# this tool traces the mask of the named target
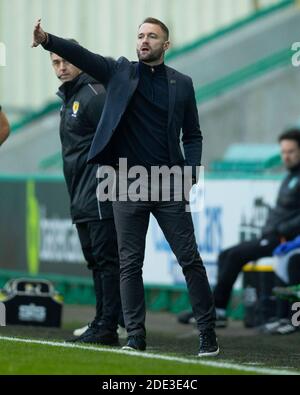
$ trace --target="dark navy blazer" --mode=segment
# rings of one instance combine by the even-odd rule
[[[138,62],[131,62],[123,56],[116,61],[91,52],[80,46],[67,40],[49,34],[49,39],[44,48],[59,55],[103,84],[107,91],[106,101],[103,110],[90,150],[88,158],[89,163],[112,164],[116,158],[112,158],[109,143],[137,87],[139,81]],[[202,144],[202,135],[200,129],[194,89],[191,78],[167,66],[166,68],[169,91],[168,134],[169,157],[171,165],[182,164],[195,166],[201,164]],[[180,145],[180,134],[182,130],[183,154]]]

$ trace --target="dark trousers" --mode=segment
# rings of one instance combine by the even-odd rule
[[[167,201],[151,202],[116,201],[112,204],[117,232],[120,261],[120,283],[122,306],[126,328],[129,335],[145,335],[145,308],[144,289],[142,275],[142,270],[144,258],[146,233],[148,228],[150,213],[154,215],[179,263],[182,268],[185,277],[193,311],[199,330],[214,328],[215,320],[215,310],[211,290],[209,286],[206,271],[197,248],[191,214],[186,211],[186,202]]]
[[[218,259],[218,278],[214,293],[215,303],[216,307],[226,309],[230,298],[232,289],[235,282],[244,265],[254,260],[254,261],[260,258],[272,255],[274,249],[280,242],[279,238],[276,237],[267,239],[268,244],[262,243],[261,239],[252,241],[244,242],[221,252]]]
[[[97,303],[96,308],[96,318],[102,326],[114,332],[117,328],[120,312],[121,312],[119,270],[119,262],[116,232],[113,219],[104,219],[95,222],[79,223],[76,224],[84,256],[88,264],[88,268],[93,271],[93,277]]]

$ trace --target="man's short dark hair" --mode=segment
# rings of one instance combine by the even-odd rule
[[[291,129],[290,129],[281,134],[278,139],[279,143],[284,140],[291,140],[296,141],[300,149],[300,129],[298,128],[293,128]]]
[[[169,38],[169,30],[167,26],[161,21],[155,18],[151,17],[147,17],[147,18],[143,20],[139,27],[145,23],[147,23],[157,25],[162,29],[166,36],[166,40],[170,39]]]

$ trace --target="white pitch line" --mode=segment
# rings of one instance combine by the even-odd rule
[[[147,359],[155,359],[180,363],[186,364],[190,364],[235,370],[245,372],[250,372],[269,375],[299,375],[300,373],[295,371],[269,368],[259,368],[240,365],[232,363],[222,362],[203,360],[199,358],[197,359],[193,359],[169,356],[136,351],[129,351],[106,347],[85,346],[72,343],[58,342],[29,339],[25,339],[12,337],[0,336],[0,340],[15,342],[44,345],[58,347],[93,351],[100,352],[105,352],[132,356],[136,356]]]

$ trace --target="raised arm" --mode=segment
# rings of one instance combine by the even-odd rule
[[[114,72],[116,65],[116,61],[110,58],[106,58],[100,55],[93,53],[77,44],[45,32],[41,26],[41,19],[39,19],[35,25],[33,33],[33,37],[32,48],[36,47],[41,44],[43,48],[62,57],[103,84],[106,85]]]

